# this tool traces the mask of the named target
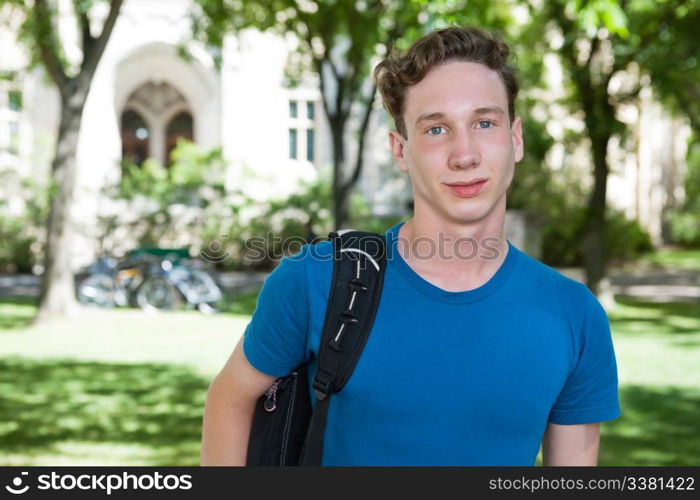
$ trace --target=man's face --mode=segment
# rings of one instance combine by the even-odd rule
[[[510,126],[506,90],[497,73],[483,64],[468,62],[449,62],[431,69],[422,81],[408,89],[404,103],[404,117],[408,138],[403,138],[396,132],[390,133],[390,144],[400,170],[409,173],[413,186],[415,211],[428,211],[430,219],[462,224],[486,220],[500,208],[505,209],[505,193],[513,178],[514,166],[523,157],[523,144],[520,118],[516,118]],[[478,179],[485,182],[468,185]]]

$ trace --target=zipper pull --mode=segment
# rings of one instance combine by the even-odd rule
[[[266,398],[263,404],[264,408],[267,412],[271,412],[275,410],[277,406],[276,405],[276,394],[280,383],[278,378],[272,385],[265,394]]]

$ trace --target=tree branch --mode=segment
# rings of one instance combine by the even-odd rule
[[[110,5],[110,10],[104,23],[102,31],[97,38],[83,54],[83,62],[79,76],[81,80],[89,82],[96,69],[98,63],[104,51],[118,17],[123,1],[124,0],[111,0]]]
[[[357,155],[355,167],[351,177],[347,183],[343,187],[344,190],[349,191],[357,182],[361,173],[363,165],[363,154],[366,136],[366,132],[368,128],[376,94],[377,84],[373,83],[368,101],[365,108],[362,122],[359,131],[359,139]]]
[[[95,40],[90,31],[90,22],[87,13],[80,10],[77,5],[75,5],[76,15],[78,19],[78,24],[82,37],[83,62],[81,66],[84,66],[85,62],[88,59],[84,56],[91,50]]]
[[[54,48],[58,46],[58,42],[52,25],[51,14],[45,0],[35,0],[35,7],[36,11],[34,29],[34,36],[39,52],[41,58],[48,73],[58,88],[62,96],[65,94],[69,80],[66,74],[58,54]]]

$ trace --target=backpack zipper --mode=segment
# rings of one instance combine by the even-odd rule
[[[283,436],[280,460],[280,466],[285,466],[287,459],[287,450],[289,442],[289,436],[291,432],[291,425],[294,412],[297,387],[297,372],[292,373],[293,378],[291,382],[292,383],[289,408],[286,417],[285,424],[283,430]]]
[[[276,403],[276,399],[277,391],[279,387],[281,378],[280,380],[279,378],[274,381],[272,385],[265,394],[266,399],[263,404],[264,408],[267,412],[272,412],[277,408]]]

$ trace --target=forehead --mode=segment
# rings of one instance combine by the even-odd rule
[[[491,106],[500,106],[502,110],[507,110],[508,101],[505,87],[497,72],[480,63],[457,61],[442,64],[431,69],[421,81],[408,89],[404,102],[404,115],[408,128],[412,126],[416,117],[424,113],[441,112],[448,115],[468,113],[476,109]]]

